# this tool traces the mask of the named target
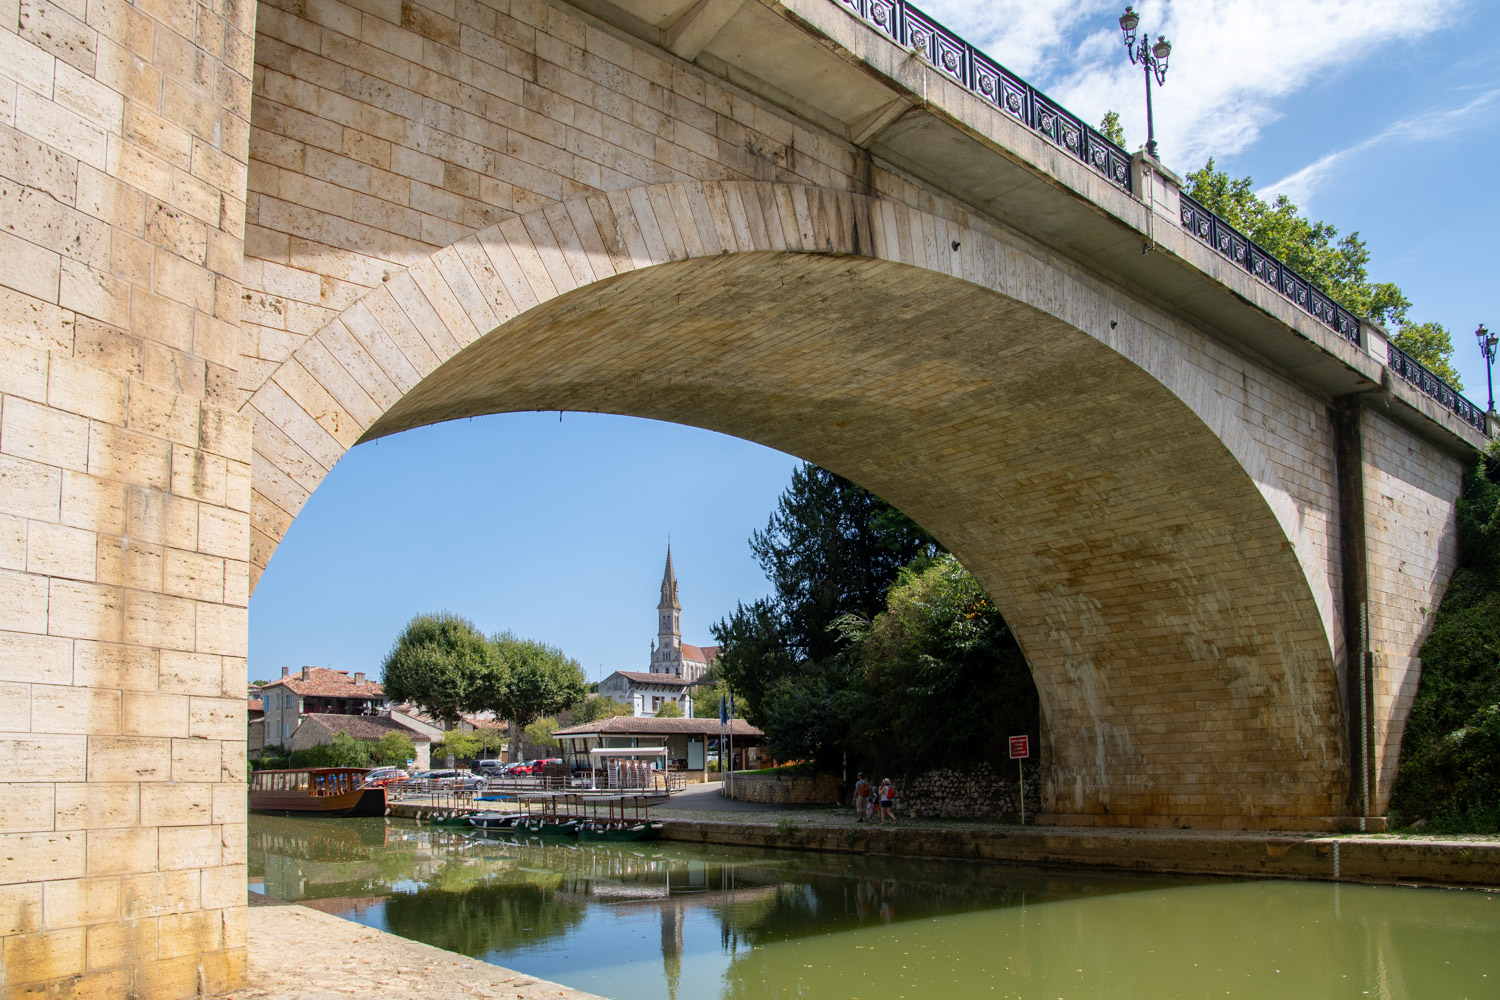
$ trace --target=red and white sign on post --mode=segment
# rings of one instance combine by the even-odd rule
[[[1009,737],[1009,750],[1010,758],[1017,760],[1018,768],[1018,795],[1021,823],[1025,824],[1025,803],[1024,776],[1023,765],[1024,759],[1029,757],[1029,735],[1020,735]]]

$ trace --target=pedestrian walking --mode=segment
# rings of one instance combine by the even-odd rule
[[[854,787],[854,806],[856,822],[865,822],[867,809],[872,797],[872,788],[862,772],[857,775]]]
[[[896,820],[894,812],[895,789],[890,779],[885,777],[880,785],[878,793],[879,812],[881,825],[885,824],[887,817],[895,826]]]

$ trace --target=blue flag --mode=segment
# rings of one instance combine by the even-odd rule
[[[721,726],[726,725],[728,721],[728,716],[724,696],[721,695],[719,703],[719,719]]]

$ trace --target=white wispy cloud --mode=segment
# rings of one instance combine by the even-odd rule
[[[1208,155],[1228,156],[1254,143],[1264,126],[1285,114],[1286,100],[1316,80],[1378,55],[1381,46],[1410,41],[1447,25],[1471,0],[1145,0],[1136,4],[1143,31],[1165,35],[1175,46],[1166,85],[1155,92],[1157,137],[1167,163],[1184,170],[1197,168]],[[1127,61],[1116,21],[1125,4],[1119,0],[926,0],[919,6],[1092,123],[1110,108],[1119,111],[1133,146],[1140,144],[1146,134],[1142,71]]]
[[[1426,111],[1398,120],[1376,134],[1346,148],[1326,154],[1310,164],[1268,185],[1257,193],[1268,199],[1283,194],[1304,208],[1320,185],[1337,176],[1347,162],[1374,148],[1396,143],[1435,142],[1488,124],[1495,113],[1500,111],[1500,87],[1486,91],[1461,107],[1438,111]]]

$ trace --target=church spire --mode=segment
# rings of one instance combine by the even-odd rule
[[[658,607],[658,641],[652,657],[652,672],[682,675],[680,611],[681,607],[678,598],[678,585],[673,565],[669,542],[665,568],[661,588],[661,597]]]
[[[664,611],[670,609],[680,610],[681,606],[678,600],[678,586],[673,565],[670,544],[668,544],[665,568],[661,589],[661,599],[658,609]]]

